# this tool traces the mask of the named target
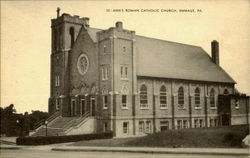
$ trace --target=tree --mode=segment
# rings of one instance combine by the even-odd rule
[[[32,111],[31,115],[27,113],[29,112],[25,112],[23,116],[23,114],[17,114],[15,108],[14,109],[14,104],[10,104],[10,105],[4,108],[0,107],[1,120],[0,127],[1,134],[5,134],[7,136],[18,136],[28,135],[30,129],[34,129],[34,128],[39,121],[47,119],[49,115],[47,112],[38,111]]]

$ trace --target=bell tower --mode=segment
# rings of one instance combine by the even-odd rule
[[[70,14],[64,13],[60,16],[60,8],[57,8],[56,13],[57,11],[57,17],[51,20],[51,30],[52,34],[51,43],[51,58],[50,81],[50,88],[49,109],[49,113],[53,113],[56,111],[60,111],[63,116],[63,111],[68,110],[66,109],[63,110],[64,104],[67,104],[67,97],[69,93],[69,65],[70,67],[69,59],[71,55],[71,51],[73,48],[76,39],[82,27],[89,27],[88,22],[89,24],[89,18],[84,17],[82,18],[76,15],[72,16]]]

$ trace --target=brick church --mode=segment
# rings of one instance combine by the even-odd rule
[[[201,47],[156,39],[137,35],[135,31],[125,29],[122,22],[116,22],[115,26],[104,30],[90,27],[88,18],[70,15],[65,13],[61,15],[58,9],[57,18],[51,20],[52,37],[51,62],[51,82],[50,87],[49,110],[51,116],[48,121],[50,129],[58,130],[57,135],[113,131],[116,137],[140,135],[171,129],[194,128],[210,127],[222,125],[243,124],[249,123],[249,96],[235,95],[236,91],[234,87],[236,83],[223,69],[219,64],[219,44],[216,40],[211,42],[211,58]]]

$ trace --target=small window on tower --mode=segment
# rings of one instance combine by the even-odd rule
[[[238,109],[239,109],[239,100],[237,98],[235,101],[235,108]]]
[[[106,48],[107,50],[106,45],[104,45],[103,48],[103,53],[107,53],[106,50],[107,52]]]
[[[101,72],[102,70],[101,74],[102,72],[102,80],[107,80],[108,78],[108,68],[106,67],[102,67]]]
[[[123,50],[123,52],[126,52],[126,47],[124,45]]]
[[[53,40],[53,50],[56,51],[57,49],[57,34],[58,34],[56,29],[54,29],[53,32],[54,39]]]
[[[73,47],[75,35],[74,34],[74,28],[72,26],[70,29],[70,48],[72,48]]]
[[[55,78],[55,85],[56,87],[60,86],[60,79],[59,75],[56,75]]]
[[[121,74],[121,79],[123,79],[127,80],[128,78],[128,67],[126,66],[121,66],[120,72]]]
[[[103,109],[108,109],[108,95],[104,95],[103,98]]]

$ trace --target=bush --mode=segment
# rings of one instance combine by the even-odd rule
[[[41,145],[54,144],[59,143],[74,142],[84,140],[104,139],[108,139],[113,137],[113,133],[111,132],[106,132],[104,133],[96,133],[92,134],[76,135],[58,136],[47,136],[29,137],[20,137],[16,139],[16,144],[19,145]]]

